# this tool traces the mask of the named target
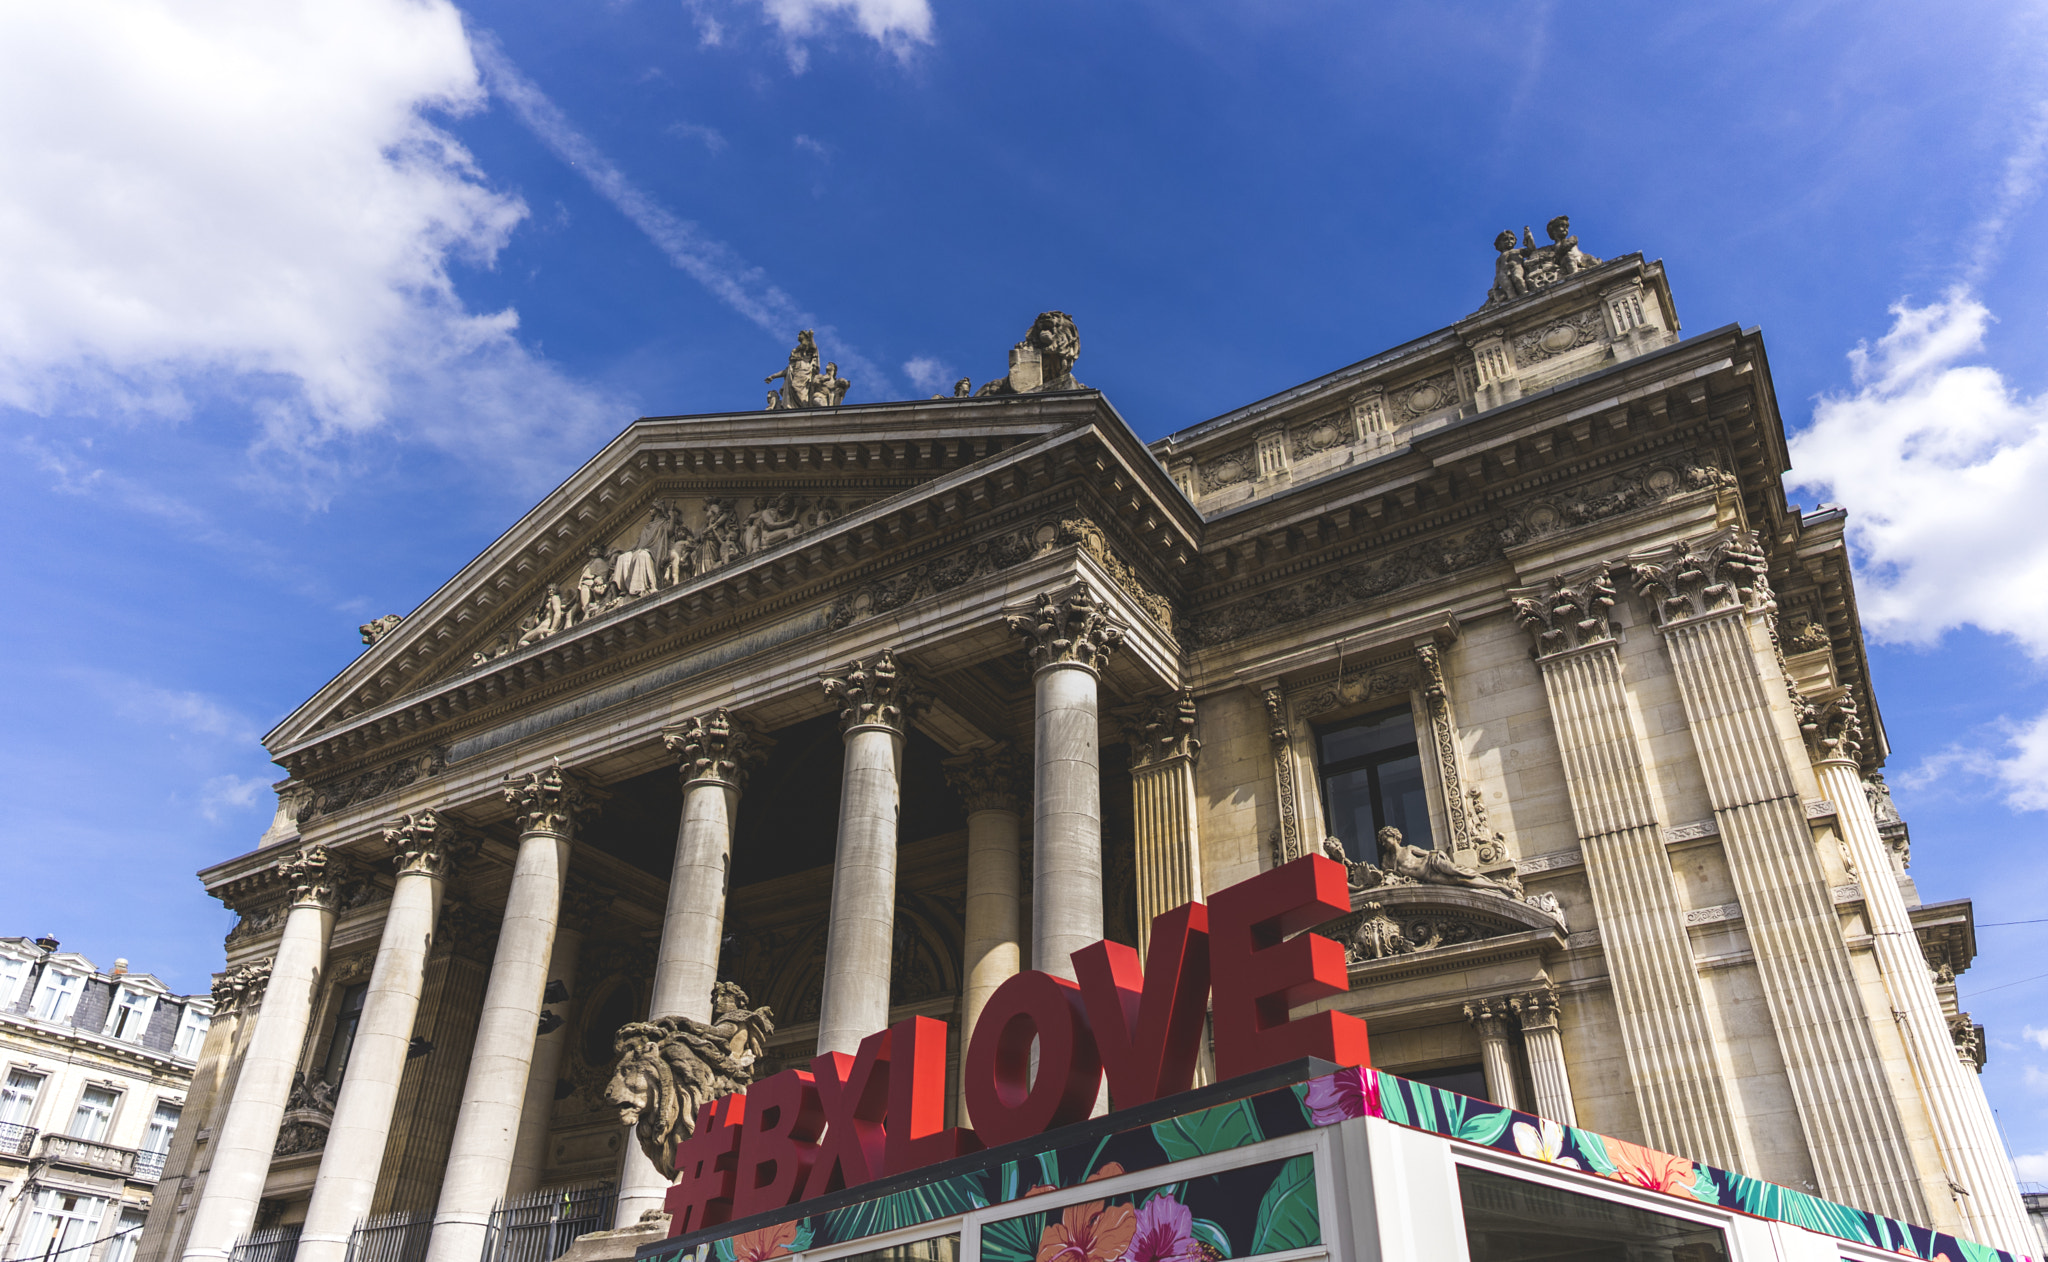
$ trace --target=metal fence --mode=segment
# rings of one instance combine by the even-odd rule
[[[37,1128],[11,1122],[0,1122],[0,1153],[11,1155],[29,1156],[38,1132]]]
[[[253,1230],[236,1243],[231,1252],[229,1262],[293,1262],[298,1245],[301,1229],[299,1224],[280,1226]]]
[[[375,1214],[365,1217],[351,1233],[346,1262],[423,1262],[431,1233],[434,1210],[413,1210]]]
[[[618,1188],[615,1181],[541,1190],[500,1202],[491,1215],[481,1262],[551,1262],[565,1252],[579,1235],[611,1228]]]

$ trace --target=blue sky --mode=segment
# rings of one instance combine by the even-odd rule
[[[1664,258],[1687,331],[1760,324],[1796,453],[1795,498],[1850,506],[1896,787],[1925,897],[1975,897],[1983,955],[1961,990],[1993,1039],[1986,1085],[2028,1177],[2048,1176],[2048,924],[2048,873],[2039,859],[2048,788],[2048,551],[2037,505],[2047,487],[2048,12],[2036,3],[1718,5],[958,4],[943,0],[631,0],[583,5],[362,0],[348,6],[82,1],[0,11],[0,568],[0,788],[11,811],[0,933],[52,933],[105,965],[118,955],[184,989],[203,989],[232,918],[197,891],[195,868],[253,844],[277,779],[256,738],[359,652],[356,624],[415,604],[634,415],[754,408],[801,324],[853,380],[852,402],[932,394],[961,374],[988,380],[1038,310],[1072,312],[1084,340],[1078,369],[1149,439],[1443,325],[1480,304],[1495,232],[1569,212],[1588,252]]]

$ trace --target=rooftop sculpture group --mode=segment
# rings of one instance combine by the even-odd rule
[[[839,376],[836,363],[826,362],[821,372],[819,365],[820,358],[812,329],[800,330],[797,346],[791,351],[786,368],[763,379],[766,384],[781,380],[784,384],[767,395],[766,410],[809,409],[840,406],[850,386],[850,381]]]
[[[1599,264],[1601,260],[1583,253],[1578,247],[1577,238],[1571,234],[1569,216],[1559,215],[1547,223],[1546,231],[1552,243],[1541,246],[1537,245],[1529,228],[1525,225],[1519,244],[1512,229],[1501,232],[1493,244],[1498,252],[1494,284],[1487,294],[1486,306],[1513,301],[1565,279],[1583,269]]]

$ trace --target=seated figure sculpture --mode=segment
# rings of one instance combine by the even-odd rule
[[[1405,844],[1401,830],[1390,826],[1381,828],[1376,836],[1384,870],[1420,883],[1456,886],[1499,893],[1518,899],[1523,895],[1519,880],[1512,876],[1501,879],[1490,878],[1476,870],[1459,865],[1445,852]]]

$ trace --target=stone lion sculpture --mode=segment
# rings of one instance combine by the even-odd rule
[[[1079,353],[1078,330],[1072,318],[1064,311],[1047,311],[1039,315],[1024,338],[1011,351],[1011,375],[987,383],[976,393],[976,397],[1044,391],[1075,390],[1085,388],[1071,375]],[[1035,358],[1037,371],[1029,371]]]
[[[775,1027],[769,1007],[749,1008],[746,993],[733,982],[719,982],[713,990],[710,1024],[683,1017],[665,1017],[623,1026],[616,1035],[617,1068],[604,1093],[622,1123],[633,1128],[641,1148],[666,1179],[674,1180],[676,1146],[691,1135],[701,1105],[746,1087]]]

